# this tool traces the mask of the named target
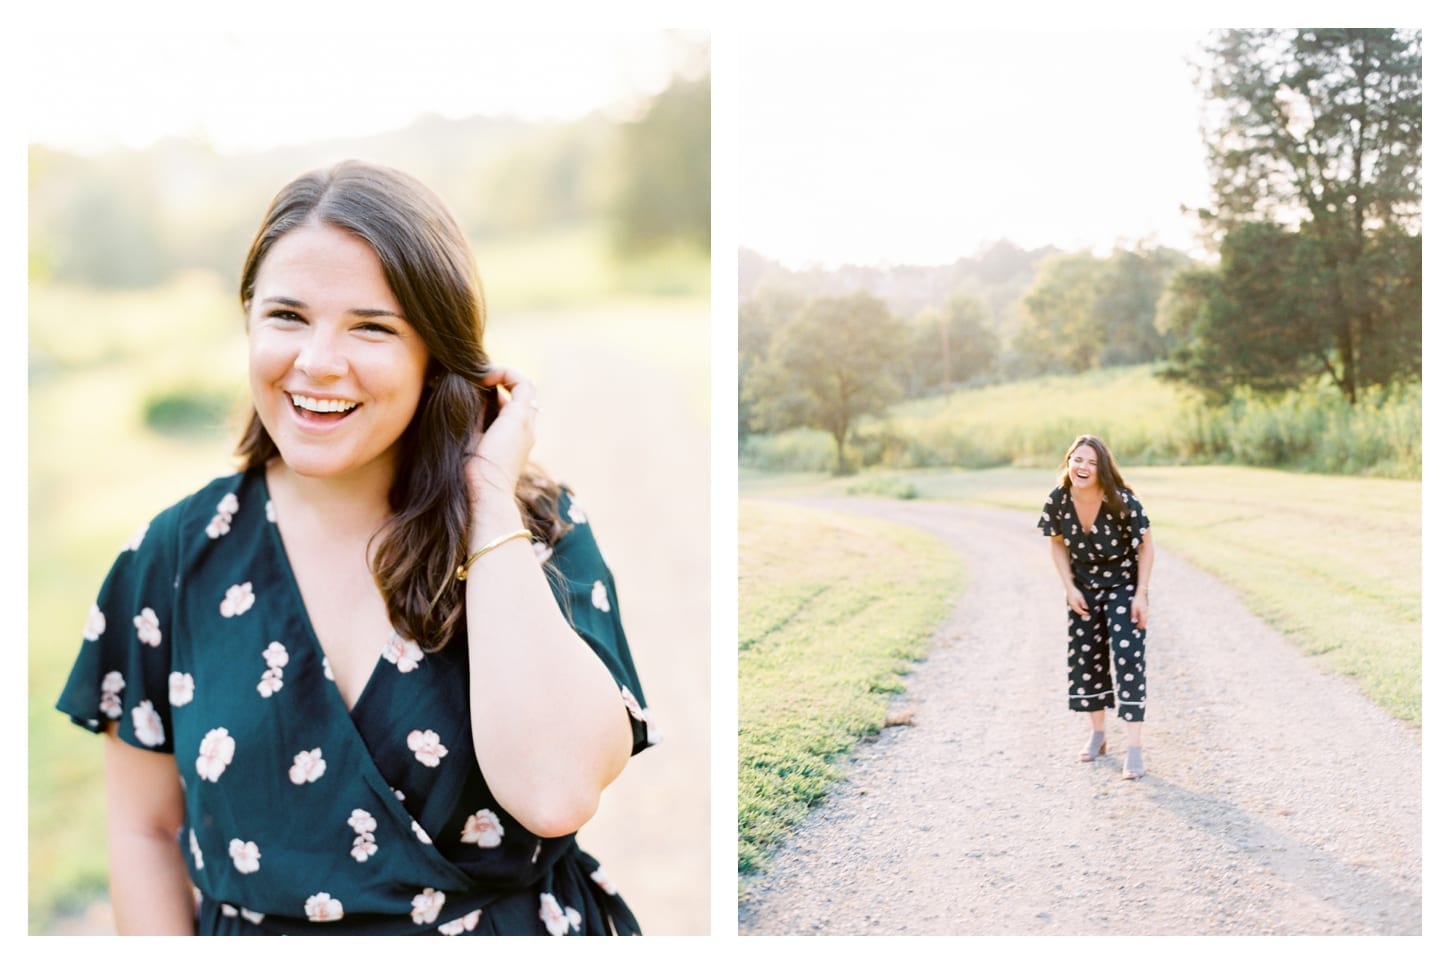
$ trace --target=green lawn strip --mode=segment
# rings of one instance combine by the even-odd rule
[[[1421,483],[1417,481],[1302,474],[1237,466],[1127,467],[1124,473],[1145,503],[1159,544],[1220,578],[1238,592],[1246,605],[1327,670],[1353,678],[1367,696],[1391,714],[1418,726],[1421,722]],[[845,494],[866,475],[884,476],[875,486],[911,486],[921,499],[974,502],[1036,513],[1054,482],[1053,470],[1003,468],[978,471],[942,470],[865,473],[853,479],[787,477],[785,487],[793,494]],[[742,474],[742,491],[765,496],[773,490],[768,476]]]
[[[744,500],[740,508],[739,625],[739,872],[744,875],[760,872],[783,837],[842,775],[838,762],[860,739],[881,729],[890,694],[902,689],[901,676],[925,655],[935,629],[947,615],[965,580],[959,558],[939,541],[910,528],[864,518]]]

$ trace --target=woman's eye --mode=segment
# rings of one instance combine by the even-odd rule
[[[393,327],[385,324],[374,322],[367,322],[358,326],[359,330],[371,333],[384,334],[392,335],[397,333]]]
[[[292,322],[301,322],[304,320],[300,315],[293,311],[284,309],[274,309],[268,313],[268,317],[281,321]]]

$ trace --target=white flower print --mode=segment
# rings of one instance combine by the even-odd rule
[[[110,719],[119,719],[122,713],[122,705],[119,692],[126,687],[121,673],[117,671],[110,671],[103,677],[101,685],[101,696],[99,706],[100,711]]]
[[[133,727],[138,740],[144,745],[150,747],[160,746],[166,740],[161,719],[150,700],[144,700],[132,710]]]
[[[270,499],[266,502],[265,509],[265,514],[268,521],[274,523],[276,522],[276,517],[275,508],[273,503]]]
[[[536,846],[531,856],[530,864],[536,864],[542,852],[542,841],[536,842]]]
[[[461,840],[465,843],[475,843],[481,848],[498,847],[504,834],[504,828],[496,813],[484,808],[469,816],[461,833]]]
[[[262,655],[269,668],[280,669],[288,664],[289,658],[288,652],[283,644],[277,641],[272,641]]]
[[[319,922],[329,922],[342,919],[344,915],[343,907],[340,901],[334,898],[327,892],[320,892],[307,898],[304,908],[307,917],[310,921]]]
[[[264,671],[257,687],[259,694],[264,698],[268,698],[283,687],[282,674],[281,669],[269,669]]]
[[[133,534],[124,546],[122,551],[138,551],[149,529],[149,522],[141,525]]]
[[[570,519],[574,524],[581,525],[586,524],[588,520],[586,515],[579,503],[571,498],[570,506],[567,513]]]
[[[432,845],[432,840],[428,833],[418,824],[416,820],[413,820],[411,826],[412,831],[420,842],[428,845]]]
[[[354,840],[351,855],[358,863],[364,862],[378,851],[374,835],[377,825],[376,819],[367,811],[360,808],[354,808],[348,820],[348,824],[357,834]]]
[[[408,734],[407,745],[419,762],[431,768],[437,767],[442,759],[448,752],[441,742],[438,734],[430,729],[421,731],[415,729]]]
[[[262,913],[250,910],[242,907],[240,911],[242,917],[254,924],[260,924],[266,915]]]
[[[234,918],[238,916],[238,909],[233,905],[226,903],[222,903],[218,906],[222,916]]]
[[[376,832],[377,827],[376,819],[367,811],[356,807],[352,812],[347,822],[354,831],[359,834]]]
[[[201,870],[204,866],[203,855],[193,829],[189,833],[189,842],[191,851],[196,869]]]
[[[591,601],[594,607],[603,612],[610,612],[610,605],[607,590],[602,581],[596,580],[592,589]]]
[[[260,867],[260,852],[256,843],[252,841],[244,841],[233,838],[229,844],[229,855],[239,873],[246,874],[256,872]]]
[[[134,617],[133,622],[137,630],[137,636],[141,643],[154,647],[160,646],[162,637],[159,627],[159,620],[154,610],[149,607],[144,607],[138,616]]]
[[[235,750],[235,741],[223,726],[208,731],[201,743],[196,764],[197,771],[203,780],[217,782],[233,758]]]
[[[323,776],[326,769],[326,763],[323,759],[320,747],[297,753],[288,774],[290,781],[297,785],[314,782]]]
[[[178,707],[186,705],[191,702],[194,696],[194,681],[191,674],[172,671],[168,676],[169,699],[170,705]]]
[[[438,931],[447,936],[457,936],[465,931],[472,932],[476,927],[481,915],[481,910],[474,910],[463,917],[439,926]]]
[[[251,608],[255,600],[250,582],[231,586],[227,591],[224,598],[219,607],[221,615],[228,618],[241,615]]]
[[[361,834],[355,838],[350,853],[354,860],[360,863],[364,862],[378,851],[374,836],[370,834]]]
[[[643,721],[645,718],[642,708],[635,697],[627,687],[621,686],[621,696],[627,708],[630,715],[636,719]]]
[[[412,919],[415,924],[430,924],[434,923],[445,902],[445,895],[428,886],[422,893],[415,895],[412,901],[413,909],[411,913]]]
[[[400,673],[406,673],[416,669],[424,657],[424,653],[416,642],[401,638],[394,630],[385,644],[381,655],[389,662],[395,665]]]
[[[322,665],[325,678],[330,681],[334,681],[335,680],[330,662],[326,656],[324,656]]]
[[[106,622],[104,614],[97,605],[93,603],[83,632],[83,638],[88,641],[96,641],[103,633],[106,627]]]
[[[230,524],[233,517],[239,508],[239,503],[234,493],[229,493],[217,504],[217,513],[210,522],[205,531],[209,538],[216,539],[230,531]]]
[[[571,907],[561,908],[555,897],[548,893],[542,893],[540,900],[540,910],[539,917],[551,935],[556,936],[564,936],[570,927],[578,930],[581,919],[579,912]]]
[[[605,874],[602,868],[598,868],[590,874],[591,879],[598,885],[603,892],[609,895],[613,895],[618,892],[612,883]]]
[[[536,561],[540,563],[546,562],[553,555],[553,548],[546,543],[541,541],[535,541],[531,544],[536,557]]]

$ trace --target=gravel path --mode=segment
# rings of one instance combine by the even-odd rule
[[[1158,548],[1148,655],[1149,701],[1145,729],[1146,779],[1122,781],[1123,725],[1109,716],[1109,756],[1092,765],[1075,762],[1087,722],[1065,708],[1062,593],[1044,541],[1029,514],[958,505],[859,499],[822,499],[799,503],[905,523],[937,534],[963,557],[970,587],[892,708],[912,713],[914,724],[889,728],[859,749],[847,780],[799,826],[765,875],[752,881],[739,904],[741,934],[954,935],[1420,934],[1421,930],[1421,760],[1419,732],[1373,706],[1346,680],[1324,674],[1243,606],[1224,584]]]

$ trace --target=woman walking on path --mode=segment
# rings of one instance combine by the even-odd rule
[[[1154,557],[1149,518],[1117,467],[1106,443],[1092,435],[1078,436],[1064,457],[1059,484],[1050,492],[1038,524],[1043,534],[1051,539],[1051,556],[1065,591],[1068,610],[1069,709],[1089,714],[1090,737],[1079,758],[1087,763],[1106,753],[1105,712],[1115,706],[1126,725],[1128,745],[1123,770],[1125,780],[1143,777],[1142,728],[1146,704],[1145,647],[1149,608],[1148,586]]]
[[[573,835],[594,813],[603,790],[652,738],[613,583],[579,502],[529,463],[538,403],[534,385],[516,370],[491,364],[483,350],[483,302],[471,248],[442,202],[415,179],[390,169],[349,161],[293,180],[274,198],[244,264],[240,294],[250,345],[251,419],[238,450],[244,467],[162,512],[123,549],[101,590],[59,707],[84,728],[104,734],[111,891],[121,933],[286,934],[543,934],[638,933],[634,916]]]

